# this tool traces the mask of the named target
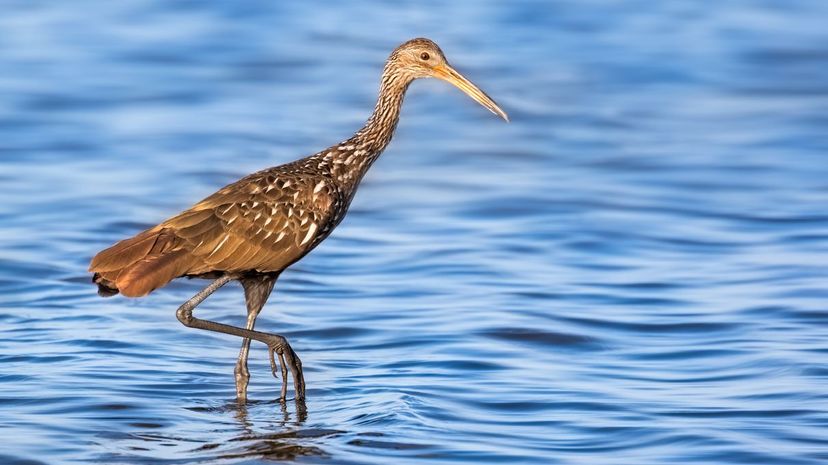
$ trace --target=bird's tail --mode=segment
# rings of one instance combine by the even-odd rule
[[[141,297],[162,286],[185,273],[191,265],[189,256],[184,249],[180,248],[179,238],[165,230],[152,228],[132,238],[121,241],[97,254],[92,260],[89,269],[93,273],[93,280],[98,286],[98,293],[102,296],[111,296],[120,293],[128,297]]]

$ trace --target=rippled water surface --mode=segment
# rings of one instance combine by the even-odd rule
[[[353,2],[342,3],[85,1],[52,2],[4,1],[0,27],[0,458],[3,464],[255,463],[278,460],[306,463],[816,464],[828,462],[828,30],[828,3],[821,1],[644,2],[553,1]],[[263,346],[252,346],[250,403],[242,407],[234,401],[233,367],[239,344],[235,338],[184,328],[174,310],[205,282],[179,281],[141,300],[98,298],[85,270],[93,253],[154,224],[246,173],[307,155],[349,136],[369,116],[384,58],[397,43],[420,34],[438,40],[451,61],[498,100],[514,120],[507,125],[443,82],[417,82],[409,92],[396,139],[365,180],[346,221],[323,245],[283,275],[258,324],[261,329],[285,334],[302,357],[309,385],[307,409],[280,405]],[[206,301],[201,316],[243,325],[242,290],[233,284]]]

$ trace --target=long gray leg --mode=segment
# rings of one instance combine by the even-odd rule
[[[267,344],[271,360],[275,359],[274,354],[282,355],[291,372],[294,382],[295,396],[298,401],[305,401],[305,386],[301,361],[283,336],[233,326],[193,317],[193,310],[205,299],[218,289],[236,277],[225,275],[214,281],[178,308],[176,316],[185,326],[233,335],[258,341]]]
[[[245,300],[247,308],[247,318],[246,329],[250,330],[254,329],[255,323],[257,318],[273,289],[277,277],[268,276],[262,277],[245,278],[240,280],[245,292]],[[248,360],[249,351],[251,339],[245,338],[243,341],[236,366],[234,371],[235,377],[237,395],[237,399],[242,402],[246,401],[247,397],[247,389],[249,381]],[[286,376],[282,376],[282,393],[280,397],[284,400],[287,384]]]

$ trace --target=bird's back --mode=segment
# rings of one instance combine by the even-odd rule
[[[180,276],[208,276],[222,273],[245,274],[279,272],[306,254],[326,237],[343,215],[349,199],[325,172],[310,168],[308,163],[294,162],[255,173],[225,187],[183,212],[131,238],[121,241],[97,254],[89,267],[102,295],[112,295],[119,292],[128,297],[142,296]]]
[[[349,139],[310,157],[253,174],[220,190],[189,209],[134,237],[120,242],[96,255],[89,266],[103,296],[119,292],[132,297],[142,296],[180,276],[205,276],[228,272],[238,276],[250,273],[278,273],[319,244],[342,219],[362,177],[390,141],[398,121],[404,94],[412,80],[423,77],[436,77],[452,83],[491,111],[509,120],[493,100],[449,65],[439,47],[428,39],[419,38],[406,42],[395,49],[386,62],[380,82],[380,91],[374,111],[362,129]]]

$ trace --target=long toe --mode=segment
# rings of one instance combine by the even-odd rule
[[[285,355],[289,365],[292,377],[293,376],[296,399],[300,401],[305,401],[305,383],[303,374],[302,363],[300,359],[293,349],[288,345]]]
[[[277,374],[277,366],[276,357],[278,354],[278,363],[281,373],[281,379],[280,402],[285,402],[287,389],[287,371],[283,354],[283,350],[278,349],[272,346],[268,348],[272,373],[275,378],[279,379],[279,374]]]
[[[282,353],[278,354],[279,359],[279,363],[281,371],[281,378],[282,382],[281,387],[280,398],[283,402],[286,400],[288,371],[287,372],[286,362]]]
[[[305,383],[303,375],[302,364],[298,356],[284,337],[279,335],[271,334],[267,343],[269,348],[271,360],[271,366],[274,376],[276,376],[276,366],[275,355],[278,354],[280,365],[282,369],[282,382],[283,382],[281,399],[284,400],[286,396],[286,390],[287,374],[285,368],[286,364],[294,380],[295,395],[297,400],[304,401],[305,397]]]

